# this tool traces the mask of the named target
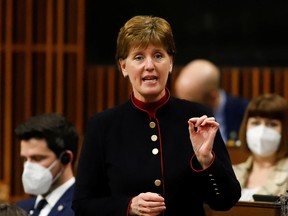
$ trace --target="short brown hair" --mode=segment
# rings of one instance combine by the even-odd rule
[[[164,19],[159,17],[140,15],[135,16],[128,20],[120,30],[118,36],[117,41],[116,60],[119,67],[119,59],[126,59],[130,51],[131,47],[137,46],[142,47],[146,47],[150,44],[160,45],[164,47],[168,54],[173,57],[174,61],[176,51],[174,39],[171,27],[169,23]]]

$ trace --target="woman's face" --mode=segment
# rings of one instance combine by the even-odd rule
[[[248,119],[247,126],[246,139],[248,147],[253,154],[255,158],[261,159],[268,160],[272,159],[274,163],[275,156],[278,149],[280,145],[281,139],[282,124],[280,120],[276,119],[267,118],[259,117],[249,117]]]
[[[261,125],[268,127],[275,130],[281,134],[282,129],[282,125],[280,120],[276,119],[265,118],[259,117],[249,117],[247,123],[247,130],[253,127],[255,127]]]
[[[149,45],[147,48],[132,47],[127,58],[125,59],[120,59],[119,61],[124,77],[128,76],[130,80],[132,87],[134,95],[138,100],[145,102],[153,102],[158,100],[165,95],[165,89],[169,73],[172,71],[173,61],[164,48],[160,46]]]

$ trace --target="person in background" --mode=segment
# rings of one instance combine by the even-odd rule
[[[132,86],[132,93],[130,99],[125,103],[96,114],[89,121],[79,160],[73,206],[76,215],[83,216],[95,215],[100,216],[116,216],[139,215],[151,216],[162,215],[168,216],[183,215],[193,215],[202,216],[206,215],[202,204],[206,203],[212,208],[218,210],[227,210],[234,206],[240,197],[241,189],[238,181],[233,171],[231,161],[219,130],[219,126],[209,109],[202,105],[173,97],[166,86],[169,75],[172,72],[175,54],[175,45],[170,24],[163,18],[143,15],[133,17],[124,24],[118,35],[116,57],[119,68],[124,77],[128,78]]]
[[[14,204],[4,203],[0,203],[0,216],[28,216],[28,213],[24,210],[18,206]]]
[[[240,129],[239,136],[243,150],[247,151],[251,154],[245,162],[234,165],[232,166],[241,185],[242,191],[242,195],[239,201],[253,201],[253,194],[274,195],[280,195],[285,193],[288,189],[288,116],[288,107],[287,100],[280,95],[267,93],[259,96],[250,101],[244,116]]]
[[[20,140],[21,150],[20,154],[24,161],[24,169],[22,175],[22,181],[25,193],[33,195],[30,199],[18,201],[16,204],[27,211],[30,215],[53,216],[73,216],[74,212],[71,207],[75,182],[75,178],[73,172],[73,167],[77,155],[79,138],[76,128],[61,115],[54,113],[47,113],[34,116],[18,126],[15,130],[16,136]]]
[[[227,146],[233,146],[237,145],[239,128],[246,108],[248,104],[248,100],[238,97],[236,97],[224,91],[220,86],[220,69],[215,64],[208,60],[204,59],[195,59],[183,67],[176,79],[174,84],[175,96],[184,99],[201,103],[211,108],[217,121],[220,125],[220,131]]]

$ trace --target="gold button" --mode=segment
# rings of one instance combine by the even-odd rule
[[[156,125],[155,122],[151,121],[149,124],[150,128],[155,128]]]
[[[154,155],[157,155],[159,151],[157,148],[154,148],[152,151],[153,156]]]
[[[154,181],[155,186],[160,186],[161,184],[161,180],[157,179]]]
[[[152,135],[151,138],[151,140],[155,142],[155,140],[156,142],[158,138],[157,135]]]

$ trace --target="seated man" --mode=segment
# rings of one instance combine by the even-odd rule
[[[233,96],[229,94],[220,88],[220,71],[218,67],[210,61],[203,59],[198,59],[190,62],[181,70],[175,82],[175,95],[180,98],[201,103],[211,108],[217,120],[220,124],[220,131],[224,140],[227,145],[232,146],[237,145],[235,143],[238,139],[238,131],[246,108],[248,104],[247,100]]]
[[[22,181],[25,193],[35,195],[27,200],[18,201],[16,204],[27,211],[30,215],[69,216],[73,216],[74,213],[71,207],[74,189],[75,178],[73,172],[73,166],[77,155],[79,138],[76,128],[60,114],[44,114],[32,117],[15,129],[16,136],[20,140],[21,150],[21,156],[24,160],[24,169],[22,175]],[[42,205],[39,210],[38,205]]]

